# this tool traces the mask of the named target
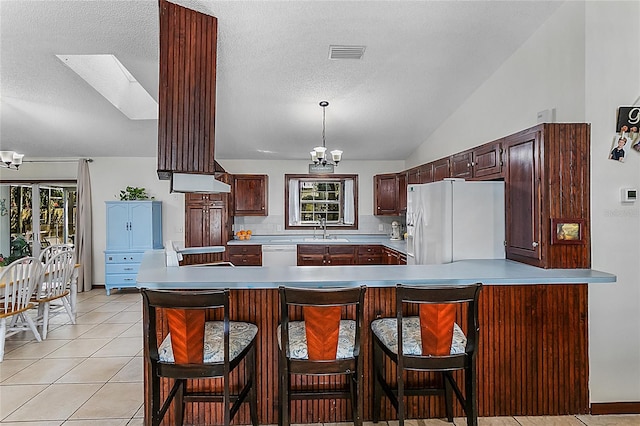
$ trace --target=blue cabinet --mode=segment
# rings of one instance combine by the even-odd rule
[[[105,280],[106,294],[110,294],[111,289],[116,288],[135,287],[137,272],[145,250],[162,249],[162,219],[161,202],[155,201],[113,201],[106,203],[106,239],[105,262]]]

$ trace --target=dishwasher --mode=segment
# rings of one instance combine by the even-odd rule
[[[297,266],[297,246],[294,244],[262,244],[262,265],[266,267],[275,266]]]

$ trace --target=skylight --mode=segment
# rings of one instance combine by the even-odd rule
[[[130,119],[135,120],[158,119],[158,104],[116,57],[110,54],[101,54],[99,55],[56,55],[61,61],[76,73]]]

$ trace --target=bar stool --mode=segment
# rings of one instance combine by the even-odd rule
[[[228,426],[244,401],[248,399],[251,421],[254,426],[258,426],[257,409],[257,397],[255,387],[255,340],[258,328],[255,324],[229,321],[229,290],[175,291],[146,290],[142,291],[146,324],[144,333],[148,348],[145,354],[150,362],[151,374],[151,425],[156,426],[161,423],[172,401],[176,398],[175,411],[175,424],[183,425],[185,402],[222,402],[224,406],[224,424]],[[197,392],[188,390],[187,379],[203,379],[208,378],[223,378],[223,391]],[[245,359],[244,383],[238,394],[231,394],[229,376],[238,366]],[[169,332],[159,346],[157,340],[157,312],[162,308],[169,324]],[[160,397],[161,378],[173,379],[173,384],[161,407]],[[212,309],[223,310],[223,321],[205,321],[205,312]]]
[[[482,284],[477,284],[453,286],[409,286],[398,284],[396,288],[396,318],[383,318],[372,321],[374,382],[373,423],[379,422],[383,391],[397,411],[399,426],[403,426],[406,414],[404,397],[412,395],[444,395],[447,419],[453,423],[453,393],[466,413],[468,426],[477,426],[476,368],[475,361],[479,331],[478,320],[478,299]],[[428,388],[405,383],[404,371],[438,372],[442,374],[442,385]],[[388,381],[385,368],[385,354],[397,368],[394,375],[397,382],[395,389]],[[464,371],[464,395],[452,373],[458,370]],[[404,316],[403,309],[408,305],[418,309],[418,315]],[[465,324],[466,336],[458,323]]]
[[[360,426],[363,420],[363,365],[360,355],[360,344],[365,286],[357,288],[325,289],[300,289],[280,287],[281,323],[277,329],[279,349],[279,388],[278,401],[280,426],[290,426],[290,400],[315,399],[350,399],[355,425]],[[342,388],[319,386],[293,387],[291,381],[292,375],[313,376],[342,375],[348,378],[348,384]],[[300,309],[304,320],[290,320],[300,316]]]

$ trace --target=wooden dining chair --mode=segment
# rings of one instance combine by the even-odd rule
[[[34,296],[34,300],[38,306],[38,313],[36,319],[36,323],[41,326],[41,332],[42,339],[46,339],[48,331],[50,317],[64,311],[69,317],[71,323],[75,324],[75,316],[72,307],[71,296],[72,279],[74,279],[75,259],[75,251],[64,250],[58,252],[50,257],[48,261],[44,264],[44,272],[42,281],[36,290]]]
[[[475,363],[478,341],[478,298],[482,285],[478,283],[469,285],[449,286],[408,286],[400,284],[396,285],[396,318],[382,318],[372,321],[374,382],[373,423],[379,422],[383,392],[397,411],[399,426],[403,426],[406,417],[405,396],[424,395],[444,395],[446,416],[449,422],[453,422],[453,393],[461,404],[466,416],[468,426],[477,426],[476,367]],[[441,373],[442,381],[432,387],[408,383],[406,371]],[[464,387],[458,384],[454,375],[455,371],[463,371]],[[386,371],[385,355],[395,367],[395,371]],[[412,309],[413,315],[406,316],[403,311]]]
[[[175,425],[182,425],[185,417],[185,404],[189,402],[223,402],[224,425],[228,426],[243,402],[248,401],[252,425],[258,426],[255,361],[256,357],[255,341],[258,328],[252,323],[229,321],[229,290],[167,291],[142,289],[145,320],[144,338],[147,343],[145,355],[150,363],[151,421],[152,426],[160,425],[170,405],[174,401]],[[191,391],[188,380],[205,379],[222,378],[222,391]],[[243,385],[237,394],[231,394],[230,374],[244,361],[245,368]],[[161,309],[168,322],[169,333],[158,342],[158,316]],[[174,382],[161,404],[161,378]],[[209,321],[204,318],[216,311],[222,311],[223,321]]]
[[[315,399],[350,399],[354,423],[359,426],[363,423],[363,364],[360,354],[361,330],[363,322],[363,310],[364,296],[366,288],[362,286],[357,288],[307,289],[280,287],[281,323],[277,329],[279,353],[279,388],[278,401],[280,426],[290,426],[290,406],[292,400]],[[347,383],[343,388],[333,385],[325,386],[322,382],[311,386],[292,386],[292,376],[312,376],[321,377],[329,375],[347,376]]]
[[[6,338],[25,330],[31,330],[37,341],[42,341],[41,337],[32,318],[26,312],[35,306],[32,297],[43,276],[43,266],[38,259],[31,257],[25,257],[15,261],[1,271],[0,276],[0,362],[3,358]]]

